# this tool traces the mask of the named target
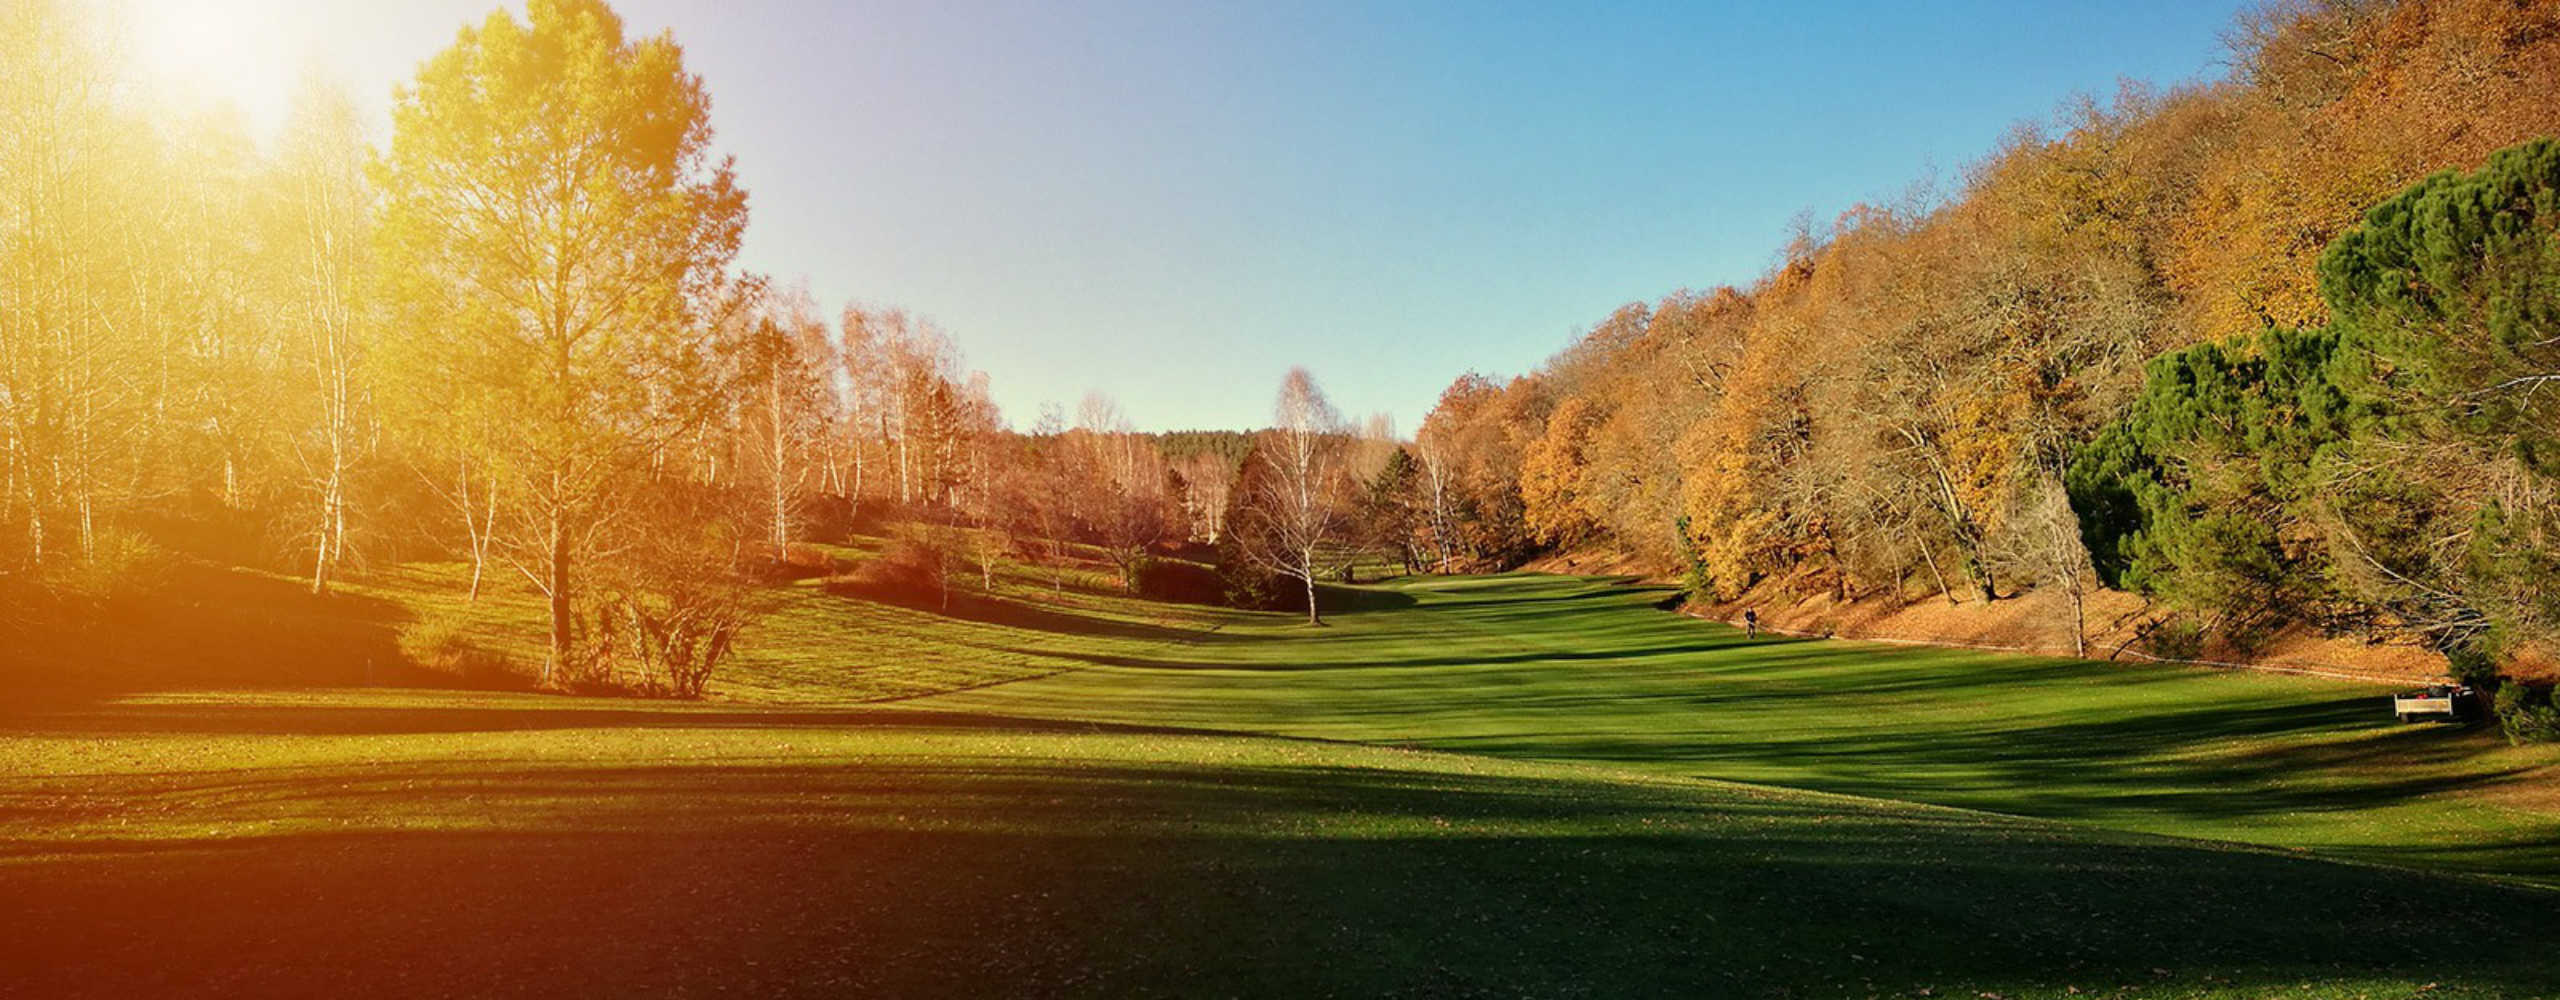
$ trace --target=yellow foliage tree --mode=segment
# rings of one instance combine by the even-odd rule
[[[387,202],[379,244],[402,346],[392,374],[427,404],[507,429],[474,436],[510,505],[498,531],[502,551],[550,601],[549,678],[570,661],[574,641],[572,602],[581,564],[609,547],[614,491],[643,459],[699,415],[692,388],[705,369],[699,307],[714,297],[742,235],[747,206],[728,163],[710,161],[709,96],[671,37],[627,39],[621,18],[600,0],[532,0],[524,23],[502,10],[463,33],[396,96],[392,145],[377,174]]]

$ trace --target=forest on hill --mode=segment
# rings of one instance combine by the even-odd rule
[[[736,264],[749,190],[715,148],[709,90],[672,36],[635,37],[603,0],[538,0],[465,29],[395,94],[391,132],[377,148],[347,95],[313,87],[271,148],[250,140],[236,114],[153,106],[138,97],[106,26],[70,0],[28,0],[0,21],[0,609],[19,659],[97,658],[135,605],[216,603],[233,567],[292,577],[317,602],[345,577],[421,559],[466,563],[466,598],[495,581],[538,591],[548,608],[541,681],[692,694],[757,618],[756,585],[837,574],[851,587],[937,593],[996,587],[1000,560],[1104,565],[1125,589],[1319,614],[1318,585],[1383,565],[1411,573],[1511,569],[1549,552],[1618,551],[1706,595],[2002,602],[2029,588],[2134,590],[2162,609],[2157,636],[2242,651],[2287,628],[2423,645],[2480,683],[2547,656],[2560,625],[2555,442],[2560,394],[2560,8],[2527,0],[2285,0],[2235,24],[2227,78],[2072,102],[2051,124],[2022,127],[1946,191],[1927,187],[1802,228],[1758,281],[1625,305],[1531,374],[1458,377],[1410,440],[1383,419],[1347,420],[1304,369],[1286,374],[1267,429],[1142,434],[1106,395],[1013,424],[938,324],[896,306],[830,303]],[[2506,696],[2520,735],[2560,728],[2545,692],[2513,684]],[[806,547],[860,533],[892,539],[866,566],[842,567]]]
[[[1416,452],[1449,487],[1451,536],[1469,562],[1502,566],[1550,549],[1621,549],[1711,592],[1994,601],[2028,588],[2126,587],[2177,613],[2171,630],[2239,652],[2289,626],[2425,644],[2477,680],[2548,647],[2560,625],[2552,437],[2560,422],[2560,281],[2553,137],[2560,120],[2560,7],[2526,0],[2335,1],[2269,4],[2234,25],[2228,78],[2164,89],[2130,84],[2109,100],[2075,100],[2051,124],[2022,127],[1946,191],[1927,187],[1802,228],[1758,281],[1624,305],[1534,372],[1515,378],[1459,377],[1420,429]]]

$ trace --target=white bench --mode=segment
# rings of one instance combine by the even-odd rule
[[[2441,717],[2449,720],[2459,718],[2459,699],[2468,694],[2467,689],[2430,688],[2422,690],[2404,693],[2393,696],[2394,715],[2403,723],[2423,718]]]

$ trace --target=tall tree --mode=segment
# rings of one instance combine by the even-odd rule
[[[135,201],[116,196],[154,186],[158,149],[112,105],[114,82],[99,26],[77,3],[31,0],[0,7],[0,436],[9,500],[0,510],[11,519],[18,562],[38,564],[94,554],[102,522],[138,482],[132,433],[149,422],[147,299],[136,294],[148,268],[165,258],[148,250],[153,228]]]
[[[377,174],[387,200],[380,247],[385,271],[396,276],[395,320],[414,346],[401,377],[445,380],[461,405],[510,422],[512,434],[485,438],[518,512],[501,536],[511,558],[550,602],[549,679],[571,661],[578,566],[606,548],[614,493],[644,456],[700,416],[699,401],[686,391],[703,369],[697,311],[720,284],[744,229],[747,203],[727,161],[712,162],[708,93],[670,36],[628,39],[622,19],[600,0],[532,0],[522,23],[503,9],[463,32],[395,95],[392,145]]]
[[[1320,557],[1339,537],[1342,525],[1348,442],[1342,419],[1306,368],[1293,368],[1285,377],[1274,404],[1273,426],[1256,446],[1255,456],[1265,467],[1246,479],[1251,495],[1244,499],[1251,522],[1242,533],[1246,558],[1271,573],[1298,581],[1303,588],[1309,625],[1322,624],[1316,593]]]
[[[1543,434],[1529,445],[1522,459],[1520,487],[1526,521],[1540,542],[1565,546],[1583,541],[1598,532],[1600,525],[1587,513],[1585,501],[1592,475],[1586,453],[1603,414],[1586,397],[1572,396],[1560,403],[1549,417]]]
[[[2560,140],[2539,139],[2497,152],[2476,172],[2440,172],[2376,206],[2320,257],[2320,286],[2343,342],[2334,365],[2347,390],[2372,416],[2356,422],[2353,447],[2338,452],[2321,497],[2336,516],[2336,535],[2349,550],[2339,558],[2367,598],[2396,607],[2448,652],[2559,638],[2560,634],[2560,449]]]
[[[302,373],[300,397],[308,402],[295,445],[310,501],[303,516],[312,552],[311,590],[325,592],[347,556],[351,480],[365,448],[364,391],[357,378],[366,352],[362,293],[375,194],[363,173],[369,153],[357,110],[343,92],[314,83],[305,87],[287,129],[277,170],[272,216],[292,335]]]
[[[792,539],[812,476],[819,442],[832,436],[834,394],[828,381],[839,366],[827,328],[804,289],[769,295],[747,324],[750,339],[743,354],[749,458],[755,467],[767,542],[779,559]]]
[[[1163,460],[1151,440],[1137,433],[1117,403],[1103,393],[1088,393],[1079,407],[1078,424],[1071,436],[1082,472],[1081,521],[1120,573],[1124,588],[1134,592],[1138,586],[1138,572],[1151,547],[1162,539],[1172,522]]]

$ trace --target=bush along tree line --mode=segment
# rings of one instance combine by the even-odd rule
[[[2426,645],[2474,681],[2553,658],[2550,485],[2554,344],[2550,138],[2560,127],[2560,7],[2502,0],[2370,4],[2309,0],[2254,9],[2236,24],[2226,79],[2069,103],[2050,124],[2021,127],[1952,186],[1931,185],[1797,229],[1773,269],[1749,286],[1682,292],[1619,309],[1528,375],[1459,377],[1427,416],[1412,447],[1427,487],[1425,547],[1439,567],[1500,569],[1559,549],[1613,550],[1652,562],[1709,600],[1831,597],[1979,604],[2051,587],[2078,601],[2101,584],[2152,597],[2154,652],[2248,651],[2286,627]],[[2548,694],[2523,688],[2508,703],[2548,705]]]

